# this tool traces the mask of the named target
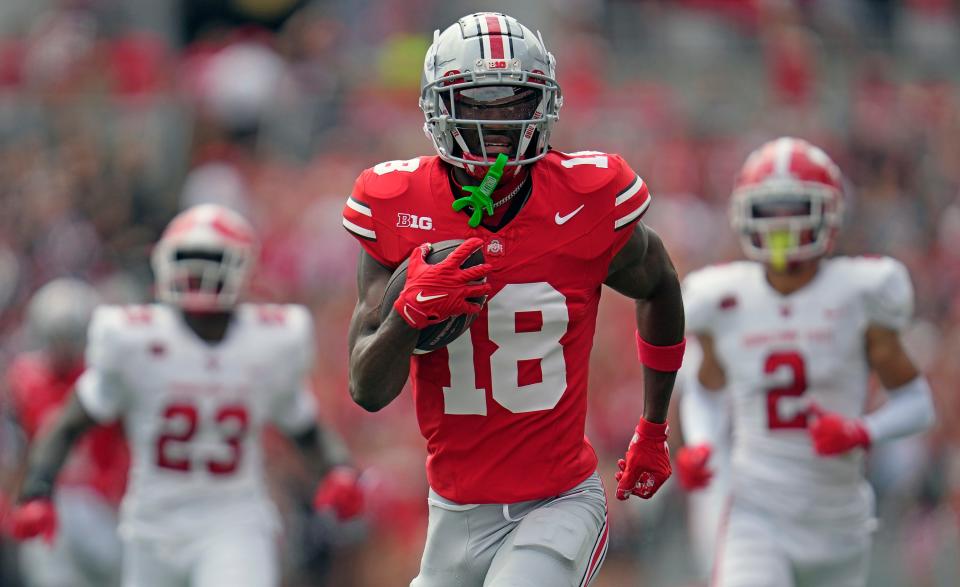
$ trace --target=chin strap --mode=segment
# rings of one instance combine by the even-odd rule
[[[484,211],[488,216],[493,215],[494,209],[492,195],[502,176],[508,157],[503,153],[499,153],[495,162],[488,170],[479,186],[463,186],[461,189],[469,194],[454,201],[452,205],[453,209],[458,212],[467,206],[471,206],[473,211],[468,222],[470,227],[475,228],[480,224]]]
[[[524,156],[535,132],[537,122],[543,117],[548,98],[547,91],[541,91],[542,97],[532,117],[533,122],[529,123],[523,128],[516,154],[517,162]]]

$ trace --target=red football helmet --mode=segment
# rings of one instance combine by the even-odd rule
[[[176,305],[190,312],[208,312],[229,311],[236,304],[249,276],[256,257],[257,241],[253,227],[238,213],[219,205],[206,204],[192,207],[177,215],[169,224],[153,251],[152,262],[156,280],[156,295],[159,300]]]
[[[751,259],[776,265],[813,259],[826,254],[831,248],[842,220],[843,198],[842,176],[840,170],[825,152],[804,140],[790,137],[782,137],[766,143],[750,154],[740,172],[732,195],[731,224],[739,234],[745,254]]]

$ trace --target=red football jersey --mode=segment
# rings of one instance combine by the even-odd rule
[[[20,354],[10,365],[7,376],[13,407],[20,423],[31,442],[43,426],[55,417],[66,400],[70,391],[83,370],[83,364],[79,365],[69,373],[59,375],[53,372],[46,357],[42,352]],[[90,486],[112,503],[117,504],[123,496],[129,464],[129,453],[120,424],[108,426],[94,426],[81,440],[71,453],[71,457],[58,478],[58,484]]]
[[[370,255],[388,267],[397,267],[419,243],[481,237],[486,261],[493,266],[488,278],[493,293],[468,332],[443,349],[412,357],[411,378],[420,428],[428,443],[427,472],[431,487],[445,498],[462,503],[507,503],[548,497],[572,488],[594,472],[598,460],[585,435],[588,366],[600,295],[610,262],[627,240],[651,201],[645,184],[618,155],[590,152],[566,154],[553,151],[532,166],[532,190],[523,209],[499,231],[468,227],[466,212],[453,212],[449,167],[436,156],[382,163],[361,173],[344,209],[343,224]]]

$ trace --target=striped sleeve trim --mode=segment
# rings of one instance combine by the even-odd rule
[[[376,240],[376,233],[372,230],[364,228],[352,222],[346,218],[343,218],[342,223],[347,230],[357,236],[369,240]]]
[[[372,217],[372,213],[370,207],[363,203],[355,199],[352,196],[347,199],[347,207],[363,215],[368,217]]]
[[[615,220],[615,230],[618,230],[630,224],[641,217],[649,206],[651,199],[648,197],[646,201],[641,206],[624,216]]]
[[[633,182],[617,196],[615,205],[618,206],[627,201],[645,187],[644,181],[638,175]]]
[[[619,230],[629,225],[643,216],[650,204],[651,198],[646,185],[642,178],[636,176],[633,182],[617,195],[614,212],[616,217],[614,229]]]

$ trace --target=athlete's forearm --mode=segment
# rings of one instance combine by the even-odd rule
[[[70,398],[52,427],[36,440],[29,453],[27,468],[19,496],[21,502],[38,498],[47,498],[51,496],[56,478],[73,445],[96,422],[86,413],[75,394],[71,394]]]
[[[371,412],[380,410],[391,402],[401,391],[409,375],[410,359],[417,341],[417,331],[412,328],[394,311],[373,333],[358,337],[350,352],[349,388],[351,396],[358,405]]]
[[[666,265],[661,269],[659,282],[648,298],[636,300],[636,315],[637,327],[640,338],[652,345],[667,346],[680,344],[684,337],[684,314],[679,280],[668,258],[664,256]],[[676,377],[676,371],[659,371],[645,365],[643,369],[644,389],[644,418],[652,422],[661,423],[666,421],[670,400]]]

